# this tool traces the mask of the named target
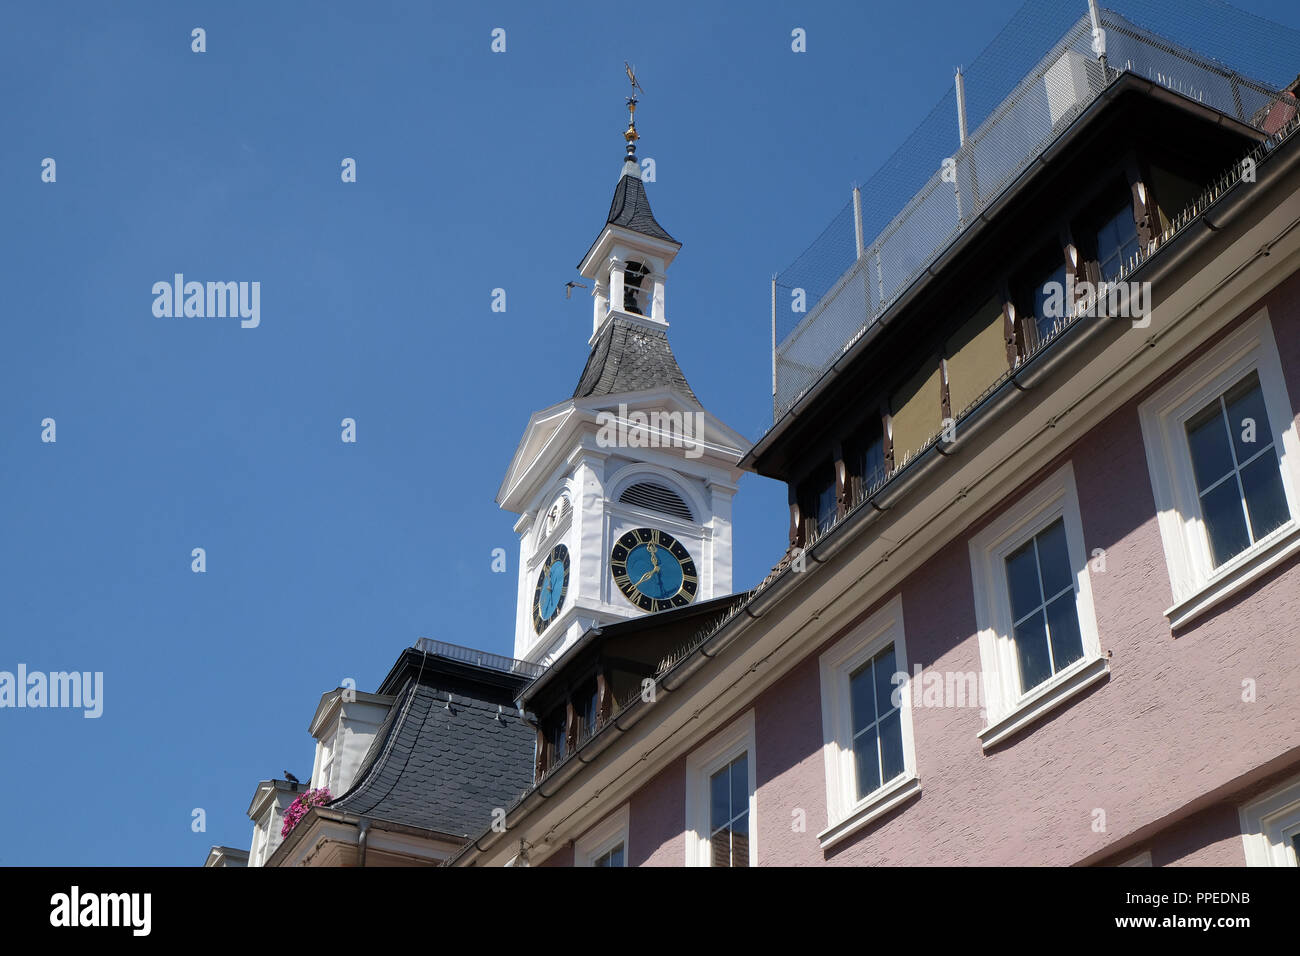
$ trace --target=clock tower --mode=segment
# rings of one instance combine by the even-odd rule
[[[625,156],[606,222],[577,269],[592,287],[593,319],[587,361],[571,397],[533,414],[496,497],[500,506],[520,516],[514,527],[520,538],[514,658],[549,664],[592,627],[732,593],[732,499],[741,473],[737,465],[751,444],[704,409],[679,367],[669,344],[665,299],[666,271],[682,246],[654,219],[636,155],[635,96],[630,97]]]

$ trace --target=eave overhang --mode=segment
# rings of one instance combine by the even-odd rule
[[[607,224],[593,243],[578,265],[579,274],[588,279],[596,279],[600,270],[600,266],[612,253],[613,248],[619,244],[637,246],[663,258],[665,270],[682,247],[680,243],[667,241],[646,235],[622,226]]]

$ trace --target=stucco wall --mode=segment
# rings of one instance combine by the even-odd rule
[[[554,852],[537,866],[548,867],[572,867],[574,864],[574,847],[570,844],[566,844]]]
[[[629,866],[683,866],[685,861],[685,758],[680,758],[661,771],[648,785],[640,789],[629,801]]]
[[[1163,832],[1116,858],[1152,845],[1155,864],[1240,865],[1243,860],[1234,804],[1223,803],[1177,820],[1188,803],[1291,751],[1300,740],[1300,564],[1291,560],[1173,636],[1162,612],[1173,602],[1137,412],[1140,395],[1015,490],[905,581],[901,588],[909,664],[945,671],[981,671],[967,539],[1067,459],[1074,464],[1086,550],[1105,549],[1106,571],[1090,573],[1102,651],[1112,653],[1110,676],[986,754],[976,736],[984,722],[977,708],[912,707],[921,795],[823,852],[815,835],[827,824],[817,657],[845,632],[833,633],[755,701],[760,862],[784,865],[1070,864],[1095,857],[1129,833],[1165,821]],[[679,758],[631,798],[631,864],[682,864],[685,763]],[[1294,410],[1300,396],[1300,275],[1295,275],[1263,300],[1270,313]],[[1242,702],[1242,681],[1257,681],[1256,701]],[[796,810],[806,813],[807,832],[795,830]],[[1258,312],[1258,302],[1242,311],[1241,322]]]

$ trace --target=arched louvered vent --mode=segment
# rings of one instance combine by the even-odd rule
[[[652,482],[639,482],[631,485],[620,495],[620,501],[629,504],[677,517],[689,521],[694,520],[691,510],[679,494],[663,485]]]
[[[571,506],[567,495],[563,495],[552,504],[540,522],[539,535],[544,538],[553,532],[563,519],[571,513]]]

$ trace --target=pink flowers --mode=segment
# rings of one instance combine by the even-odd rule
[[[333,799],[327,787],[307,791],[297,797],[284,813],[281,835],[285,839],[310,808],[324,805]]]

